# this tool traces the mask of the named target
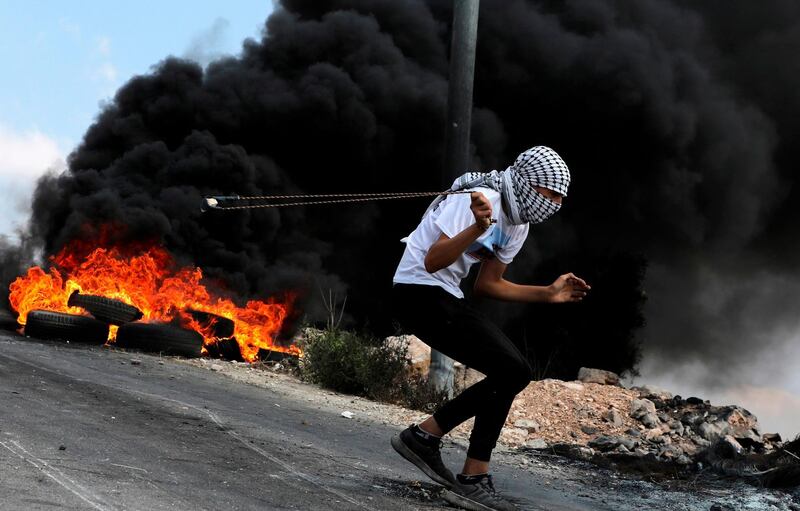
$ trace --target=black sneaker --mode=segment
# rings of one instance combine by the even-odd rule
[[[448,502],[465,510],[476,511],[518,511],[518,507],[501,497],[494,487],[491,475],[487,474],[474,484],[466,484],[456,481],[450,491],[445,491],[441,496]]]
[[[436,482],[449,489],[453,487],[456,482],[453,474],[444,464],[442,460],[440,451],[441,441],[438,441],[435,446],[430,447],[425,445],[417,439],[410,426],[397,435],[393,436],[391,440],[391,445],[399,454],[422,470],[426,475]]]

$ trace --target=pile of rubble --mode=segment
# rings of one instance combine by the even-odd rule
[[[762,434],[755,416],[739,406],[716,406],[696,397],[683,398],[651,386],[622,388],[615,374],[597,370],[582,369],[578,381],[545,380],[531,383],[516,399],[501,437],[506,445],[539,449],[553,448],[562,453],[585,459],[611,453],[632,457],[650,457],[689,466],[700,459],[705,450],[718,442],[725,442],[736,454],[767,453],[782,445],[778,434]],[[599,383],[597,376],[604,374],[615,384]]]
[[[515,401],[504,434],[504,442],[534,448],[557,447],[587,459],[604,452],[639,457],[651,456],[657,459],[690,466],[707,449],[718,442],[724,442],[737,454],[757,453],[762,454],[773,450],[782,444],[778,434],[762,434],[755,415],[738,406],[716,406],[696,397],[683,398],[651,386],[622,388],[616,375],[600,370],[582,369],[577,382],[547,380],[531,383]],[[571,450],[564,446],[575,446]]]
[[[605,456],[654,459],[688,466],[705,458],[705,451],[722,442],[733,452],[739,455],[771,453],[782,445],[779,434],[763,434],[754,415],[740,406],[714,406],[709,401],[694,397],[683,398],[651,385],[624,388],[617,374],[597,369],[581,368],[576,382],[547,379],[533,382],[517,396],[500,437],[501,444],[514,448],[549,449],[578,458],[589,459]],[[413,364],[419,371],[426,368],[429,348],[412,336],[408,336],[409,352]],[[483,376],[474,371],[462,368],[457,379],[464,385],[476,381]],[[457,428],[456,436],[468,435],[471,422]]]

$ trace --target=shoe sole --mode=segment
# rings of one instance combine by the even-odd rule
[[[391,438],[391,444],[395,451],[408,461],[415,465],[426,474],[429,478],[448,489],[448,490],[452,488],[453,484],[449,481],[441,476],[437,473],[415,453],[410,449],[406,445],[400,438],[398,434]]]
[[[442,492],[441,497],[449,503],[456,506],[469,511],[497,511],[496,508],[489,507],[485,505],[470,499],[449,489]]]

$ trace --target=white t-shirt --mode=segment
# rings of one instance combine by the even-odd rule
[[[400,241],[406,241],[406,247],[393,279],[394,283],[418,284],[439,286],[458,298],[464,298],[460,285],[474,263],[496,257],[502,263],[509,264],[520,250],[527,236],[529,229],[529,224],[518,225],[512,224],[502,208],[501,193],[489,188],[480,187],[473,190],[482,192],[492,204],[493,217],[498,221],[488,229],[451,265],[431,274],[425,269],[424,260],[430,247],[443,233],[452,238],[473,224],[475,220],[470,207],[471,199],[469,194],[448,195],[432,213],[423,219],[417,227],[408,237]]]

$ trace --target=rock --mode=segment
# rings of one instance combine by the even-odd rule
[[[595,453],[594,449],[584,446],[560,443],[558,444],[554,444],[549,447],[558,454],[568,457],[585,461],[589,461],[594,457]]]
[[[575,410],[576,417],[580,419],[586,419],[594,416],[594,412],[591,408],[584,406],[581,407]]]
[[[696,445],[701,448],[706,448],[710,446],[711,442],[699,436],[695,435],[691,435],[690,440]]]
[[[607,422],[616,427],[622,426],[623,422],[623,417],[616,409],[612,408],[603,414],[602,418]]]
[[[652,429],[660,427],[660,420],[656,414],[648,413],[639,419],[641,423],[647,427]]]
[[[353,412],[349,411],[343,411],[342,413],[341,411],[341,416],[348,419],[352,419],[354,416]]]
[[[581,367],[579,371],[577,379],[585,383],[594,383],[610,385],[619,385],[620,379],[618,375],[612,372],[599,369]]]
[[[734,508],[721,504],[714,504],[710,507],[709,511],[735,511]]]
[[[633,387],[632,390],[635,390],[639,392],[640,397],[655,397],[664,400],[670,400],[673,398],[673,394],[669,392],[662,388],[652,385],[647,384],[642,386]]]
[[[772,443],[775,444],[780,443],[782,442],[782,438],[780,434],[778,433],[767,433],[761,436],[764,442]]]
[[[586,388],[580,382],[574,381],[576,382],[561,382],[561,386],[562,386],[569,389],[578,391],[582,391]]]
[[[502,433],[502,439],[506,442],[513,444],[519,445],[525,442],[527,438],[528,434],[528,430],[520,428],[512,427],[514,428],[503,428]]]
[[[674,459],[684,454],[682,450],[678,447],[674,445],[666,445],[660,448],[657,456],[662,458],[669,459]]]
[[[539,432],[540,428],[539,423],[533,420],[527,419],[521,419],[514,422],[514,427],[524,429],[530,433]]]
[[[220,365],[215,364],[210,366],[210,370],[213,371],[218,372],[222,370],[224,368]]]
[[[619,437],[602,435],[589,441],[587,445],[602,452],[606,452],[611,450],[617,447],[621,443]]]
[[[534,438],[529,440],[524,443],[524,447],[531,449],[535,449],[539,450],[548,448],[548,444],[544,439],[538,438]]]
[[[672,420],[668,422],[668,424],[669,428],[678,435],[681,436],[685,433],[685,428],[682,422],[677,420]]]
[[[639,442],[633,439],[624,437],[617,437],[619,441],[621,446],[623,446],[629,451],[633,451],[639,444]]]
[[[630,428],[625,431],[625,434],[637,438],[641,436],[641,435],[640,431],[636,429]]]
[[[742,454],[743,450],[742,446],[733,436],[729,435],[725,435],[718,443],[717,448],[722,450],[722,452],[727,454],[726,458],[727,457],[731,457],[731,458],[735,455]]]
[[[761,436],[758,432],[758,425],[756,416],[741,407],[732,407],[720,417],[726,424],[723,428],[723,434],[729,434],[736,438],[747,439],[754,442],[761,442]]]
[[[592,435],[596,434],[599,430],[598,428],[590,425],[581,425],[580,428],[582,432],[588,435]]]
[[[131,359],[130,362],[131,365],[141,365],[141,360],[139,359],[133,358],[135,359]]]
[[[697,445],[691,442],[682,442],[679,444],[685,455],[692,457],[696,455],[699,450],[700,450]]]
[[[678,456],[675,460],[675,462],[681,465],[687,466],[692,464],[692,461],[690,457],[685,454],[683,454]]]
[[[625,445],[621,444],[614,449],[617,453],[628,454],[631,452]]]
[[[687,404],[694,405],[701,405],[705,403],[702,399],[695,397],[690,397],[686,399]]]
[[[387,337],[384,342],[388,345],[394,347],[401,347],[407,343],[407,357],[411,365],[412,371],[427,373],[430,362],[430,356],[431,348],[414,335],[402,335],[398,336]]]
[[[723,436],[723,428],[716,423],[702,422],[697,429],[697,430],[701,437],[707,441],[712,442]]]
[[[690,412],[683,415],[680,420],[684,425],[689,426],[694,426],[700,424],[704,418],[702,414],[695,412]]]
[[[662,422],[668,422],[672,419],[671,418],[667,413],[663,412],[659,412],[657,415],[658,419]]]
[[[757,426],[757,417],[747,410],[738,406],[729,406],[727,407],[722,407],[722,411],[720,414],[721,418],[733,426],[752,428]]]
[[[663,436],[664,432],[659,428],[648,430],[644,433],[644,439],[656,443],[665,443],[667,439]],[[660,437],[662,440],[654,440]]]
[[[646,415],[651,414],[655,415],[656,411],[655,404],[651,401],[647,399],[635,399],[631,401],[630,410],[630,416],[635,419],[640,419]]]

